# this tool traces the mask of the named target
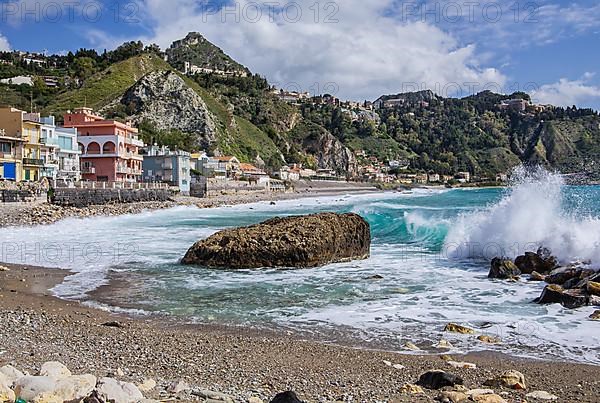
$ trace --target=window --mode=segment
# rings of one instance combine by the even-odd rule
[[[12,149],[11,144],[7,142],[0,142],[0,152],[3,153],[11,153]]]

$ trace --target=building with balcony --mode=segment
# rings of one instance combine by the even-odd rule
[[[64,114],[64,128],[76,128],[78,132],[78,147],[79,145],[82,178],[86,180],[97,181],[124,182],[137,182],[142,180],[142,164],[143,158],[139,153],[140,148],[144,146],[143,142],[137,136],[138,130],[127,124],[113,120],[109,120],[97,115],[89,108],[78,108],[73,112]]]
[[[81,179],[80,162],[80,153],[77,140],[77,128],[71,128],[57,127],[55,124],[55,118],[51,116],[42,118],[41,139],[46,146],[43,157],[44,163],[43,176],[58,180],[78,181]]]
[[[191,173],[191,157],[190,153],[183,151],[172,151],[167,147],[158,147],[157,145],[148,147],[144,150],[143,161],[143,180],[147,182],[165,182],[173,186],[178,187],[181,193],[186,195],[190,195]]]
[[[4,153],[7,157],[2,168],[3,176],[7,179],[13,179],[16,181],[36,181],[41,179],[44,164],[43,157],[45,150],[45,146],[41,141],[41,129],[40,114],[30,113],[11,107],[0,108],[0,131],[5,139],[3,148],[8,152]]]

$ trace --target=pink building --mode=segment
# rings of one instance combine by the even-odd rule
[[[121,182],[136,182],[142,179],[142,163],[143,157],[139,155],[139,148],[144,146],[143,142],[137,137],[138,130],[126,124],[112,120],[107,120],[100,116],[94,114],[91,108],[78,108],[72,113],[64,114],[64,127],[78,129],[78,141],[81,154],[81,171],[83,180]]]

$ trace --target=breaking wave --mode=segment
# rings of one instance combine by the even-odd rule
[[[567,187],[561,175],[549,172],[542,168],[532,168],[518,167],[513,173],[511,186],[507,190],[500,201],[486,208],[470,213],[460,215],[450,230],[445,241],[445,248],[449,256],[455,258],[481,258],[490,259],[496,256],[514,257],[527,251],[534,251],[541,246],[548,247],[561,262],[588,261],[595,267],[600,267],[600,216],[585,208],[586,202],[597,208],[597,196],[588,192],[565,191]]]

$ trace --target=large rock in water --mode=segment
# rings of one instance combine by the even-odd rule
[[[257,225],[221,231],[204,240],[198,242],[190,248],[182,260],[182,264],[219,268],[243,269],[269,267],[315,267],[331,263],[367,258],[370,253],[370,226],[363,218],[355,214],[320,213],[306,216],[298,216],[282,218],[274,218]]]

